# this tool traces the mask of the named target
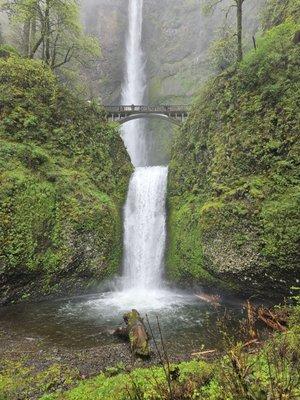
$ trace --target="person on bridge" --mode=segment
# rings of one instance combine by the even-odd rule
[[[131,106],[132,111],[134,111],[135,106],[134,105],[133,103]]]

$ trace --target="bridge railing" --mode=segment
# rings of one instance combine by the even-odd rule
[[[134,105],[122,105],[120,106],[104,106],[106,112],[111,113],[137,112],[141,113],[142,112],[159,112],[164,113],[168,112],[173,113],[179,112],[177,113],[184,113],[188,112],[189,108],[189,106],[185,105],[162,105],[156,106]]]

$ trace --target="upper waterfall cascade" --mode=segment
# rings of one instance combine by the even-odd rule
[[[143,7],[143,0],[129,0],[128,11],[128,29],[126,45],[125,76],[122,92],[122,104],[143,104],[145,100],[146,83],[145,58],[142,48]],[[145,131],[145,124],[143,120],[129,122],[122,130],[122,137],[131,159],[134,166],[143,166],[147,165],[147,158]]]

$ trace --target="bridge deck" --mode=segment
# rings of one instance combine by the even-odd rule
[[[171,115],[176,114],[187,114],[188,112],[189,106],[185,105],[178,105],[174,106],[166,105],[153,106],[137,105],[123,105],[121,106],[105,106],[105,111],[109,114],[123,114],[125,115],[142,113],[167,114]]]
[[[187,118],[189,106],[185,105],[175,105],[177,106],[169,105],[149,106],[141,105],[122,105],[118,106],[104,106],[108,119],[114,122],[117,122],[121,124],[128,122],[134,119],[156,117],[166,119],[175,124],[180,125]]]

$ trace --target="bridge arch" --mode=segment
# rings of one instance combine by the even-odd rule
[[[104,110],[106,111],[107,120],[121,124],[134,120],[144,118],[159,118],[172,123],[179,126],[184,122],[188,114],[188,106],[177,106],[163,105],[155,106],[133,105],[123,105],[119,106],[104,106]]]
[[[178,120],[176,120],[176,119],[164,114],[154,113],[138,113],[140,114],[135,114],[129,115],[125,117],[119,119],[118,122],[121,126],[122,125],[130,121],[145,118],[158,118],[169,122],[178,126],[182,125],[180,124],[182,123]]]

